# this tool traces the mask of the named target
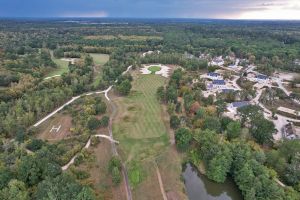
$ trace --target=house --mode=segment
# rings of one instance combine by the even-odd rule
[[[237,109],[243,107],[250,105],[250,102],[248,101],[241,101],[239,102],[233,102],[227,105],[227,111],[228,109],[229,113],[231,113],[230,115],[234,116],[235,119],[237,114]]]
[[[224,80],[213,80],[212,84],[212,88],[215,89],[226,89],[226,84]]]
[[[222,89],[222,93],[227,94],[235,91],[233,90],[235,89]]]
[[[224,78],[218,73],[212,72],[208,72],[210,73],[207,73],[207,78],[214,80],[221,80]]]
[[[300,65],[300,59],[297,59],[293,62],[297,65]]]
[[[259,74],[255,76],[256,81],[262,83],[260,82],[265,82],[269,79],[268,76],[260,74]]]
[[[293,139],[300,139],[299,134],[297,134],[296,130],[293,124],[291,123],[286,124],[283,128],[283,136],[288,139],[292,140]]]
[[[250,105],[250,102],[248,101],[241,101],[239,102],[234,102],[229,105],[230,108],[235,109],[243,107]]]
[[[269,79],[269,77],[265,75],[261,74],[257,74],[253,72],[248,72],[247,75],[247,79],[253,82],[264,83],[266,83]]]

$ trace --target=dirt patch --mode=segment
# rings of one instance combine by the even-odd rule
[[[182,171],[181,167],[182,163],[182,155],[178,153],[175,147],[176,146],[172,146],[164,153],[159,157],[157,159],[157,164],[160,171],[160,172],[166,193],[167,193],[168,199],[180,200],[187,199],[187,198],[184,191],[185,191],[185,187],[181,179],[181,175]]]
[[[133,199],[144,200],[149,200],[156,199],[158,200],[163,199],[160,189],[155,167],[153,163],[154,162],[144,162],[143,165],[144,170],[146,173],[145,179],[135,188],[134,188],[132,192],[133,196]]]
[[[38,130],[40,130],[37,136],[37,138],[51,142],[59,141],[60,140],[65,139],[71,136],[72,134],[70,130],[70,129],[72,125],[72,118],[70,115],[58,113],[58,114],[51,118],[40,126]]]

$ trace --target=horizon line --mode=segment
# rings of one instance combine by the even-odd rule
[[[220,20],[239,21],[300,21],[300,19],[246,19],[240,18],[242,19],[236,18],[203,18],[183,17],[90,17],[86,16],[82,17],[70,16],[26,16],[23,17],[19,16],[12,17],[8,16],[0,16],[0,19],[149,19],[147,20],[152,19],[154,20],[159,19],[176,19],[195,20]]]

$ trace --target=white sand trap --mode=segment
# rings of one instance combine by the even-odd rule
[[[76,58],[61,58],[62,61],[70,62],[72,62],[70,63],[74,65],[77,60]]]
[[[150,72],[149,68],[154,66],[158,66],[162,69],[159,71],[155,72],[155,74],[160,75],[167,78],[169,77],[169,73],[170,67],[164,65],[158,64],[154,64],[156,65],[146,65],[139,71],[143,74],[151,74],[151,70]]]

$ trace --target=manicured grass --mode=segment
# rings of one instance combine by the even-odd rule
[[[157,66],[152,66],[148,68],[149,72],[150,70],[152,74],[156,74],[154,73],[161,70],[161,67]]]
[[[61,59],[54,58],[53,53],[52,51],[51,54],[51,55],[53,62],[57,64],[57,68],[54,69],[48,73],[47,73],[46,77],[52,77],[50,76],[60,75],[64,73],[68,72],[68,68],[69,62],[61,60]]]
[[[60,59],[52,58],[52,59],[58,66],[58,68],[57,68],[48,74],[48,76],[60,75],[64,73],[68,72],[68,67],[69,63],[68,61],[64,61]]]
[[[160,154],[165,148],[169,144],[167,130],[162,119],[162,108],[156,97],[156,90],[165,83],[166,79],[160,76],[152,75],[140,75],[133,81],[133,92],[127,97],[123,97],[117,101],[119,114],[113,127],[114,135],[120,142],[120,149],[124,154],[125,158],[123,159],[129,161],[133,159],[136,160],[150,159]]]
[[[106,63],[109,59],[109,55],[107,54],[106,54],[90,53],[91,57],[93,57],[94,63],[97,65],[102,65]]]

